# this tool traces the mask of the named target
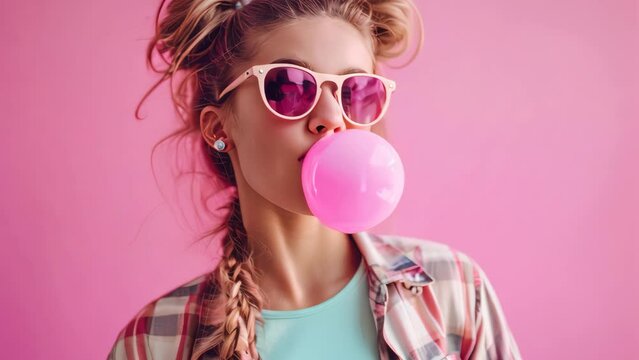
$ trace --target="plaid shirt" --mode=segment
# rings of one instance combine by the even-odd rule
[[[485,273],[472,258],[441,243],[417,238],[361,232],[352,235],[366,263],[371,313],[375,319],[378,335],[380,360],[401,359],[439,360],[521,359],[520,352],[508,325],[498,298]],[[202,327],[198,327],[202,296],[207,290],[209,273],[200,276],[157,298],[142,308],[119,333],[107,357],[112,360],[126,359],[189,360],[194,340],[202,336]]]

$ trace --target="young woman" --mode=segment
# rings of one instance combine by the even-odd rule
[[[159,9],[156,32],[146,57],[150,63],[154,48],[171,58],[161,81],[184,69],[194,76],[185,131],[197,131],[210,156],[208,160],[216,174],[237,190],[224,230],[223,257],[214,271],[200,276],[151,301],[120,331],[108,359],[520,359],[520,354],[490,281],[472,258],[441,243],[423,239],[363,232],[345,234],[325,226],[310,212],[303,193],[300,176],[303,155],[319,139],[347,129],[375,130],[380,124],[393,82],[377,74],[379,62],[402,54],[407,47],[414,6],[409,0],[262,0],[236,2],[213,0],[172,0],[161,22]],[[372,96],[356,96],[352,74],[372,85]],[[325,74],[341,76],[335,81],[317,81]],[[337,82],[342,84],[342,94],[337,94]],[[351,92],[347,103],[344,91]]]

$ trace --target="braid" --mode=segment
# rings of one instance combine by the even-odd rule
[[[230,211],[227,223],[228,233],[224,239],[223,250],[223,256],[218,265],[213,281],[217,292],[210,298],[205,297],[203,323],[211,326],[213,333],[204,339],[197,339],[193,350],[192,359],[198,359],[209,351],[218,356],[220,360],[233,359],[260,359],[257,351],[255,330],[257,321],[263,325],[263,320],[261,313],[264,297],[261,291],[253,279],[253,275],[258,273],[254,266],[248,246],[247,237],[242,221],[239,200],[236,196],[230,204]]]

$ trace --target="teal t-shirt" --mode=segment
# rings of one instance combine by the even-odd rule
[[[376,328],[370,306],[367,279],[363,259],[357,271],[348,283],[335,295],[322,303],[306,308],[286,311],[263,309],[264,326],[256,325],[257,348],[262,360],[272,360],[303,359],[307,360],[322,359],[335,359],[364,360],[379,359]]]

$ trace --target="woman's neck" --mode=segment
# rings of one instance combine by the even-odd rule
[[[264,308],[272,310],[290,310],[308,307],[323,302],[334,295],[345,286],[355,273],[361,261],[361,254],[357,246],[349,235],[327,227],[319,222],[316,217],[289,213],[283,215],[281,211],[252,211],[243,207],[242,214],[249,244],[253,253],[253,262],[260,274],[255,280],[266,296]]]

